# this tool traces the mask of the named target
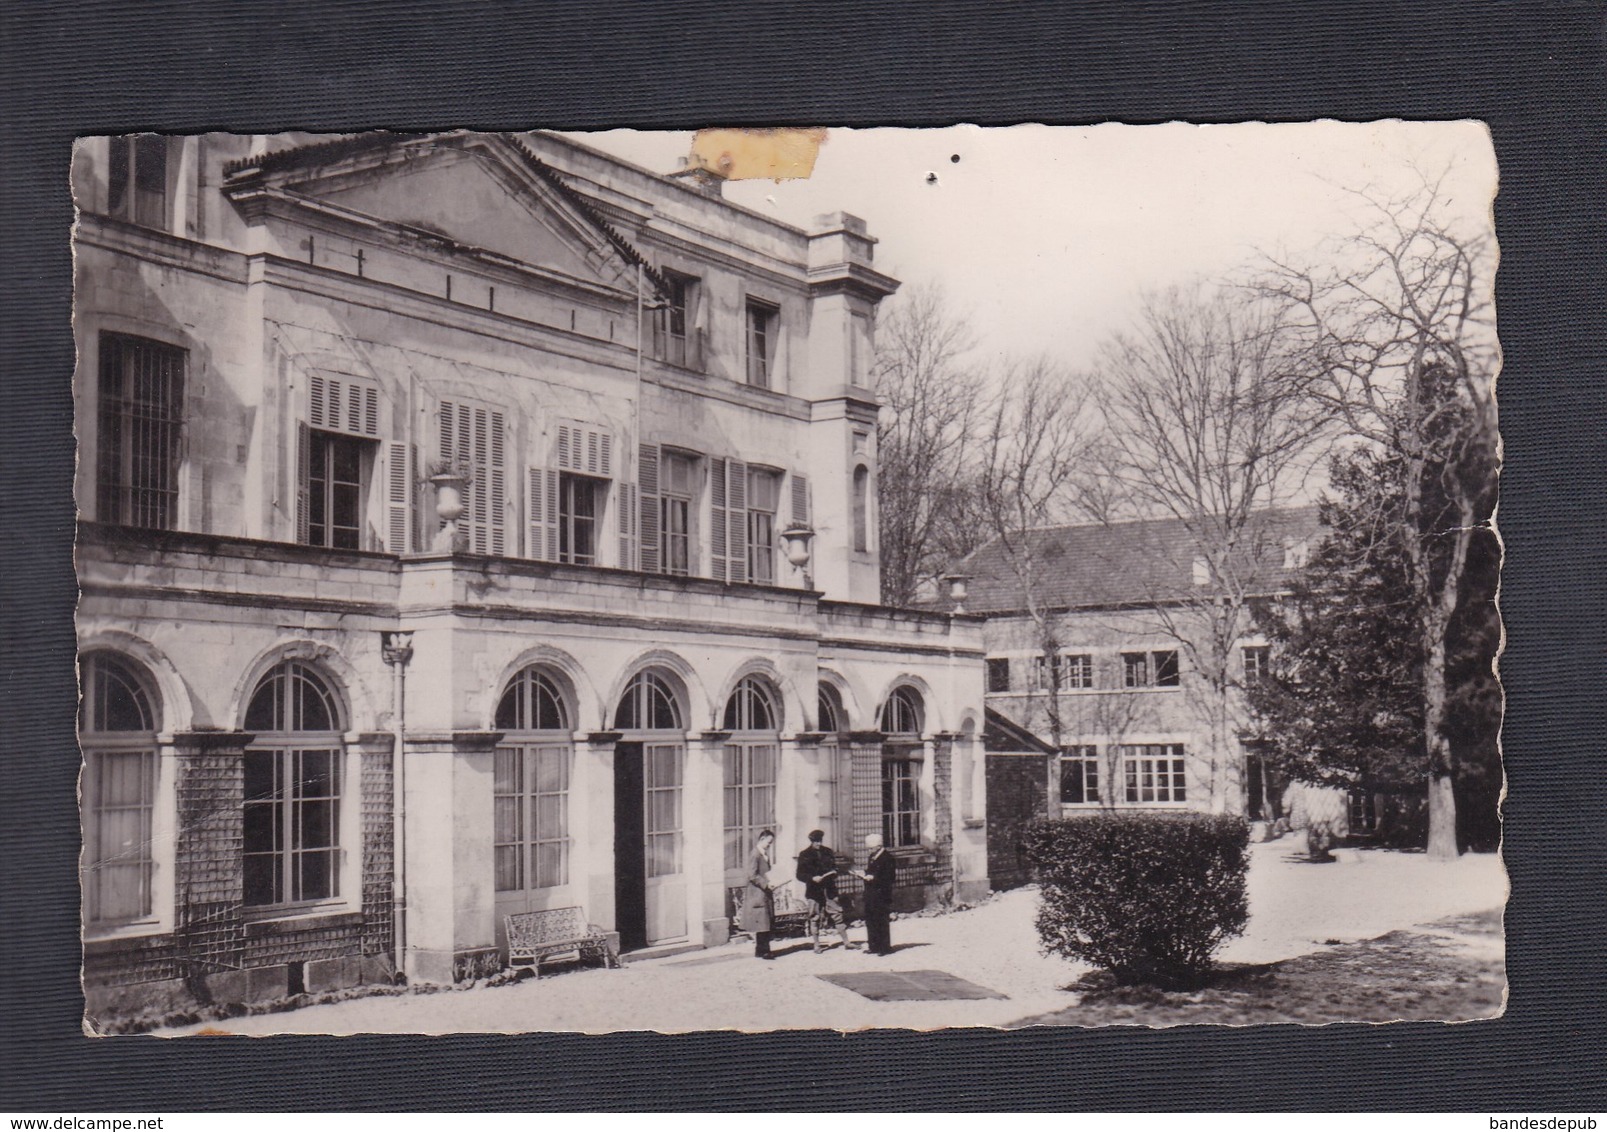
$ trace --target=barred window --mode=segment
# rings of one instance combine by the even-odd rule
[[[129,335],[105,333],[100,335],[97,461],[97,516],[101,521],[154,529],[173,529],[176,522],[181,425],[187,350]]]

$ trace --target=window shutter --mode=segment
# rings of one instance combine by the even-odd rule
[[[747,553],[747,464],[732,460],[727,462],[728,554],[728,580],[734,582],[744,582],[748,581]]]
[[[809,498],[807,477],[801,473],[793,472],[791,482],[791,520],[793,525],[807,526],[809,522]]]
[[[464,516],[459,521],[470,551],[477,554],[506,554],[506,417],[502,411],[443,400],[441,404],[440,452],[443,462],[460,464],[468,470],[471,480],[466,492]]]
[[[346,377],[334,377],[315,373],[308,375],[308,417],[311,428],[374,439],[379,439],[379,389],[374,383]]]
[[[557,557],[557,472],[537,467],[529,467],[526,500],[527,522],[526,551],[529,558],[544,561],[555,561]]]
[[[409,446],[404,443],[391,442],[386,445],[387,525],[387,551],[398,554],[413,550],[410,536],[413,502],[412,496],[413,482],[409,458]]]
[[[662,569],[660,538],[660,451],[658,445],[642,444],[639,449],[638,488],[641,571],[658,574]]]
[[[620,484],[617,503],[619,530],[619,555],[618,566],[622,569],[633,570],[638,568],[636,556],[635,537],[637,518],[637,495],[636,486],[631,484]]]
[[[501,411],[492,410],[489,414],[490,443],[489,480],[489,512],[486,518],[489,540],[489,553],[494,556],[503,556],[507,553],[506,538],[506,513],[507,501],[505,459],[505,416]]]
[[[711,522],[710,526],[711,572],[714,580],[723,581],[727,580],[727,501],[726,486],[727,462],[722,459],[711,459],[710,467]]]
[[[559,422],[557,426],[556,453],[556,465],[558,469],[610,480],[613,476],[612,462],[613,450],[612,433],[575,422]]]
[[[296,428],[296,465],[295,510],[296,542],[303,544],[310,543],[310,427],[305,421],[298,421]]]

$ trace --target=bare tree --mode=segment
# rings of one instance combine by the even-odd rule
[[[931,286],[908,290],[879,325],[875,380],[882,407],[878,423],[878,490],[882,601],[894,608],[913,604],[921,580],[937,575],[946,564],[973,548],[961,543],[957,514],[981,398],[980,376],[964,362],[975,341],[968,326],[948,308],[941,291]]]
[[[1049,756],[1047,795],[1050,815],[1058,809],[1058,758],[1065,736],[1058,676],[1063,634],[1061,612],[1048,603],[1043,528],[1066,520],[1074,511],[1079,479],[1087,472],[1092,437],[1085,384],[1050,358],[1008,361],[994,379],[998,392],[986,409],[976,467],[965,501],[965,524],[996,543],[1021,595],[1045,674],[1043,706],[1054,753]]]
[[[1490,305],[1494,255],[1486,232],[1457,228],[1445,218],[1449,203],[1439,181],[1426,180],[1405,198],[1361,193],[1373,216],[1371,224],[1339,244],[1329,262],[1313,267],[1273,262],[1265,287],[1300,333],[1312,392],[1360,440],[1399,465],[1404,490],[1381,506],[1374,529],[1402,549],[1420,630],[1424,743],[1427,763],[1430,855],[1442,858],[1457,856],[1453,752],[1445,729],[1447,636],[1462,594],[1472,534],[1486,523],[1498,464],[1493,379],[1499,361]]]
[[[1208,731],[1211,805],[1214,812],[1224,812],[1234,783],[1241,716],[1235,650],[1252,625],[1252,599],[1265,594],[1285,562],[1284,533],[1272,511],[1301,481],[1324,421],[1294,364],[1293,339],[1270,305],[1243,294],[1176,288],[1145,297],[1135,330],[1114,337],[1102,348],[1099,402],[1105,425],[1110,474],[1123,485],[1133,506],[1143,515],[1173,520],[1182,538],[1156,537],[1147,552],[1162,569],[1153,571],[1152,613],[1197,674],[1205,694],[1189,699]]]

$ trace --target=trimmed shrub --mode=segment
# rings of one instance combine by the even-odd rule
[[[1190,813],[1104,813],[1067,819],[1035,821],[1027,830],[1027,852],[1037,871],[1043,901],[1036,922],[1045,950],[1110,970],[1121,984],[1145,983],[1172,990],[1199,986],[1211,969],[1213,952],[1227,939],[1242,934],[1247,921],[1248,824],[1241,818]]]

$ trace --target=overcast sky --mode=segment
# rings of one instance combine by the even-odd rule
[[[909,283],[938,282],[971,323],[988,354],[1049,352],[1075,367],[1087,364],[1100,337],[1129,323],[1138,292],[1197,277],[1218,278],[1252,258],[1256,249],[1301,251],[1350,226],[1360,210],[1346,189],[1407,186],[1413,165],[1435,173],[1448,167],[1451,204],[1472,223],[1487,225],[1497,169],[1487,133],[1479,123],[1282,124],[1126,126],[831,130],[809,180],[732,182],[726,198],[804,227],[818,214],[840,209],[862,216],[878,239],[877,267]],[[691,147],[691,133],[618,131],[574,135],[590,144],[659,172],[672,172]]]

